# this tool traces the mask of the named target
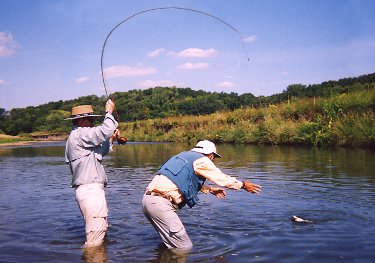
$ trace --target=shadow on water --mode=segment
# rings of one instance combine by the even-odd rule
[[[225,172],[238,178],[250,180],[263,186],[262,194],[252,195],[243,191],[227,190],[228,197],[221,201],[210,195],[200,195],[200,204],[191,209],[185,208],[178,212],[194,244],[193,250],[188,255],[177,255],[164,247],[158,235],[144,217],[140,205],[143,193],[158,167],[170,156],[184,150],[191,149],[192,145],[172,143],[132,143],[122,146],[114,146],[114,151],[103,160],[109,179],[106,193],[110,212],[109,217],[110,226],[105,246],[94,250],[85,250],[81,248],[85,239],[84,224],[74,198],[74,192],[69,186],[71,179],[68,166],[64,164],[64,143],[45,143],[22,147],[0,147],[0,176],[3,188],[0,192],[0,262],[126,262],[323,262],[371,262],[375,257],[375,247],[372,234],[375,230],[375,153],[361,149],[318,149],[220,144],[218,150],[224,158],[215,160],[218,167]],[[310,224],[293,223],[290,219],[293,214],[314,221]]]

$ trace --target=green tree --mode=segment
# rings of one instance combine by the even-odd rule
[[[5,120],[5,116],[6,110],[4,108],[0,108],[0,133],[4,132],[3,131],[3,128]]]
[[[71,122],[69,121],[63,120],[66,118],[70,116],[70,112],[61,110],[51,110],[47,116],[46,117],[45,121],[46,125],[45,126],[48,131],[69,131],[71,127]]]
[[[294,97],[296,98],[300,98],[304,96],[304,91],[306,87],[307,86],[305,86],[301,84],[292,84],[294,85],[289,85],[286,90],[286,93],[290,98]]]

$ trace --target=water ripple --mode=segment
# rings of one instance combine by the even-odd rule
[[[109,178],[106,194],[110,211],[109,216],[110,227],[104,248],[96,251],[86,251],[81,248],[85,238],[83,221],[75,201],[74,190],[69,187],[71,177],[63,159],[64,145],[43,145],[35,147],[9,148],[0,150],[2,190],[0,196],[0,262],[88,262],[93,261],[108,262],[281,262],[347,262],[371,262],[375,257],[373,237],[375,230],[375,178],[374,171],[375,155],[367,152],[360,154],[355,150],[319,151],[305,149],[223,145],[218,149],[224,153],[224,160],[218,160],[217,164],[225,173],[263,185],[262,193],[256,196],[243,191],[227,190],[227,198],[220,200],[211,195],[200,195],[200,204],[192,209],[185,208],[178,212],[194,244],[192,253],[183,257],[172,253],[163,246],[158,235],[143,215],[140,204],[144,190],[153,177],[155,170],[168,156],[182,150],[184,146],[173,144],[132,144],[118,148],[103,161]],[[310,224],[301,224],[290,222],[292,214],[314,221]],[[351,159],[351,165],[346,164]]]

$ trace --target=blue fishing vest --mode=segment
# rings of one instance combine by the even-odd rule
[[[191,151],[185,151],[172,157],[161,166],[157,172],[157,174],[161,174],[169,178],[178,188],[183,195],[185,199],[179,206],[180,209],[186,204],[191,208],[197,203],[199,199],[197,195],[200,190],[205,182],[206,178],[196,174],[193,167],[193,162],[197,159],[201,158],[204,156],[203,154]]]

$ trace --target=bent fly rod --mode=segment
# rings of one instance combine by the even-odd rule
[[[153,8],[141,11],[130,16],[126,18],[113,27],[107,35],[104,42],[101,53],[101,73],[103,85],[107,98],[113,100],[113,96],[109,93],[108,94],[109,87],[107,87],[105,75],[105,70],[103,69],[104,61],[104,56],[106,45],[110,37],[115,30],[123,24],[129,20],[139,15],[151,12],[163,10],[178,10],[183,11],[192,12],[212,18],[220,22],[235,32],[241,41],[242,47],[246,55],[247,61],[250,61],[247,50],[239,30],[238,30],[227,22],[220,18],[211,14],[194,9],[181,7],[177,7],[171,6],[173,7],[167,7]],[[126,144],[126,139],[120,136],[118,143],[121,144]],[[119,115],[115,109],[118,118],[119,120]]]

